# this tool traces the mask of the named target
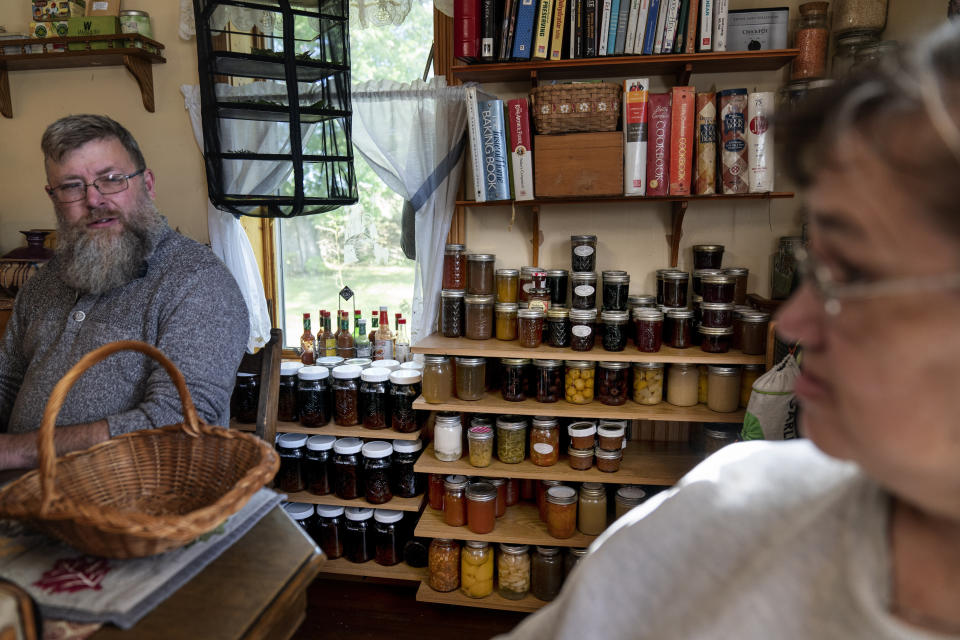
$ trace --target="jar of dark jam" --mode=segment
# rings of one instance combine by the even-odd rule
[[[596,309],[579,310],[573,309],[569,314],[571,325],[571,341],[570,346],[573,351],[590,351],[594,346],[596,331],[596,326],[597,313]]]
[[[465,332],[465,315],[464,302],[465,294],[463,290],[451,290],[443,289],[441,294],[440,327],[443,337],[454,338],[463,336]]]
[[[597,278],[595,272],[573,272],[571,276],[572,289],[571,304],[571,309],[582,310],[592,309],[596,307],[596,282]]]
[[[528,293],[527,308],[531,310],[537,310],[544,313],[550,309],[550,291],[546,288],[533,288]]]
[[[359,386],[362,369],[353,365],[342,365],[333,369],[334,422],[340,426],[352,426],[360,424],[359,397]]]
[[[465,303],[466,322],[465,335],[468,339],[485,340],[493,337],[494,317],[494,295],[468,295],[464,297]]]
[[[604,325],[603,342],[603,346],[606,351],[617,352],[625,350],[629,331],[628,322],[629,317],[627,311],[608,311],[604,310],[600,315]]]
[[[571,235],[571,271],[576,272],[593,272],[596,268],[596,253],[597,237],[594,235]]]
[[[428,475],[428,502],[431,508],[437,510],[443,510],[444,502],[444,478],[443,474],[436,474],[432,473]]]
[[[494,269],[495,257],[493,254],[467,254],[467,279],[466,290],[468,294],[476,295],[493,296],[495,293],[495,267]]]
[[[602,404],[610,406],[619,406],[625,404],[628,394],[628,381],[630,366],[630,362],[600,362],[597,372],[596,389],[596,396]]]
[[[286,433],[277,437],[276,444],[276,449],[280,458],[280,468],[274,479],[274,485],[280,491],[288,494],[304,491],[306,487],[302,466],[306,455],[307,436],[302,434]]]
[[[731,340],[731,349],[741,349],[742,345],[742,314],[757,311],[751,307],[735,305],[733,317],[733,334]]]
[[[343,535],[343,541],[344,557],[349,561],[356,563],[368,562],[373,556],[372,518],[374,510],[370,508],[348,507],[344,510],[346,520]]]
[[[704,302],[700,304],[700,324],[707,327],[720,328],[732,327],[733,323],[734,307],[733,303],[714,303]]]
[[[257,412],[260,390],[260,379],[258,374],[239,372],[236,376],[235,386],[231,398],[231,414],[238,423],[249,424],[255,424],[257,419]]]
[[[293,361],[282,361],[280,365],[280,371],[278,397],[277,420],[283,422],[296,422],[298,418],[297,393],[297,373],[303,365],[299,362]]]
[[[520,309],[517,314],[518,318],[518,336],[520,346],[527,348],[536,348],[541,344],[543,335],[543,326],[545,314],[543,311],[536,309]]]
[[[495,330],[496,338],[500,340],[508,341],[517,339],[517,328],[518,324],[517,320],[518,306],[516,303],[505,303],[497,302],[495,305]]]
[[[636,308],[657,308],[656,296],[649,294],[633,294],[628,296],[628,310],[632,312]]]
[[[702,294],[704,303],[733,303],[735,296],[736,279],[734,277],[725,275],[702,276],[701,281]]]
[[[693,249],[694,269],[721,269],[722,261],[724,250],[724,246],[715,244],[705,244],[701,245],[694,245]]]
[[[569,285],[569,271],[561,269],[546,270],[546,278],[547,288],[550,294],[550,304],[551,308],[555,306],[565,307],[567,304],[567,292]]]
[[[630,276],[626,271],[618,270],[608,270],[602,272],[602,298],[603,310],[620,311],[627,311],[628,304]]]
[[[762,355],[766,353],[768,328],[770,319],[770,314],[765,312],[757,311],[751,311],[741,313],[741,348],[744,354],[753,355]]]
[[[450,475],[445,477],[444,486],[443,515],[445,524],[449,526],[464,526],[467,521],[467,515],[466,502],[464,493],[468,483],[467,477],[463,475]]]
[[[518,302],[519,282],[519,271],[516,269],[495,269],[496,299],[497,303],[511,303],[515,304]]]
[[[544,601],[550,601],[556,598],[562,588],[564,564],[558,547],[549,547],[537,546],[531,562],[531,592],[538,599]]]
[[[329,380],[329,370],[322,366],[305,366],[298,370],[298,388],[297,392],[299,420],[301,425],[308,427],[319,427],[327,425],[331,418],[332,395]]]
[[[694,321],[694,311],[684,308],[672,309],[666,312],[664,331],[664,339],[670,347],[681,349],[689,348],[692,344],[692,337]]]
[[[467,269],[466,260],[465,245],[461,244],[446,244],[444,254],[442,280],[442,289],[461,290],[465,289],[466,285],[466,273]]]
[[[551,309],[547,312],[543,337],[546,344],[552,347],[563,348],[570,346],[570,331],[569,310],[564,307],[551,307]]]
[[[365,499],[372,504],[382,504],[389,501],[392,497],[390,482],[392,474],[392,460],[393,448],[390,442],[375,440],[362,444],[362,473],[365,489]]]
[[[337,496],[346,500],[351,500],[360,497],[362,488],[361,483],[361,470],[360,455],[363,443],[359,438],[348,437],[336,440],[334,444],[333,469],[334,491]]]
[[[656,309],[645,307],[637,307],[633,312],[635,334],[634,339],[638,350],[642,352],[658,352],[662,345],[662,341],[664,314]]]
[[[522,358],[503,358],[501,361],[502,368],[501,387],[501,392],[504,399],[511,402],[523,402],[527,397],[526,392],[529,386],[529,371],[530,359]]]
[[[559,402],[564,391],[564,372],[562,360],[542,359],[533,360],[535,369],[536,387],[536,402],[547,403]]]
[[[665,305],[664,298],[664,284],[665,276],[669,273],[682,273],[679,269],[673,268],[666,268],[656,270],[656,304],[660,306]],[[667,305],[670,306],[678,306],[676,305]],[[682,307],[686,305],[678,305]]]
[[[389,381],[390,372],[387,368],[373,367],[361,371],[361,381],[359,389],[359,407],[361,422],[364,427],[371,429],[384,429],[390,426],[388,409],[389,395]]]
[[[418,371],[406,369],[399,369],[389,374],[390,386],[390,425],[394,431],[402,433],[411,433],[416,431],[419,427],[416,411],[413,407],[413,403],[420,394],[421,375]]]
[[[672,271],[664,274],[663,281],[663,304],[669,307],[686,307],[688,303],[688,285],[689,279],[687,273],[682,271]]]
[[[304,478],[307,491],[315,495],[326,495],[331,493],[331,456],[333,445],[336,439],[333,435],[317,435],[307,438],[305,459],[302,465]]]
[[[723,274],[735,278],[735,283],[734,304],[739,305],[745,304],[747,292],[747,285],[749,270],[744,267],[731,267],[723,269]]]
[[[699,329],[701,336],[701,350],[708,353],[728,353],[733,331],[732,327],[728,328],[713,328],[702,326]]]
[[[315,539],[328,559],[335,559],[343,556],[344,507],[329,505],[317,505],[316,509],[317,517],[316,531],[317,535]]]
[[[493,485],[487,482],[471,482],[466,486],[465,495],[467,512],[466,525],[471,532],[478,534],[484,534],[489,533],[494,529],[496,516],[496,506],[497,490]]]
[[[316,527],[315,506],[312,504],[293,502],[288,502],[283,507],[287,514],[314,540],[317,532]]]
[[[397,565],[402,560],[404,547],[406,540],[405,529],[402,522],[403,512],[398,510],[376,509],[374,513],[374,533],[375,563],[385,566]]]
[[[723,270],[717,269],[698,269],[693,271],[691,279],[692,283],[692,289],[695,296],[702,296],[702,279],[704,276],[723,275]]]
[[[422,442],[418,440],[393,440],[392,474],[391,487],[394,495],[405,498],[411,498],[423,492],[421,474],[414,473],[414,466],[422,451]]]

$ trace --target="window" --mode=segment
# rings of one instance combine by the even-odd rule
[[[360,156],[355,153],[355,167],[359,196],[358,204],[321,214],[279,220],[274,224],[277,286],[277,322],[284,332],[284,347],[298,347],[302,328],[302,313],[311,313],[312,329],[316,334],[318,310],[338,310],[338,293],[346,285],[356,294],[349,302],[340,301],[342,309],[359,309],[369,325],[372,310],[386,305],[391,317],[398,312],[409,318],[413,294],[414,262],[404,256],[400,244],[402,199],[387,187]],[[406,82],[423,77],[433,38],[433,5],[431,1],[413,0],[410,12],[402,25],[350,30],[352,82],[356,84],[370,80],[390,80]]]

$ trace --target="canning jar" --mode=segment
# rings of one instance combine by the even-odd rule
[[[470,464],[475,467],[486,467],[490,465],[492,461],[493,440],[494,434],[493,430],[490,426],[484,425],[476,425],[469,428],[467,432],[468,448],[468,452]]]
[[[294,422],[298,420],[297,394],[297,372],[303,367],[302,363],[294,361],[282,361],[280,367],[278,397],[277,420],[285,422]]]
[[[599,367],[596,386],[598,399],[602,404],[610,406],[619,406],[625,404],[628,392],[629,362],[600,362]]]
[[[607,527],[607,497],[605,488],[603,484],[586,482],[581,485],[577,509],[577,527],[582,534],[589,535],[599,535]]]
[[[388,403],[389,397],[389,383],[390,371],[384,368],[372,367],[362,370],[360,375],[361,381],[359,392],[359,408],[361,420],[364,427],[371,429],[384,429],[389,427]]]
[[[831,76],[836,79],[842,79],[849,75],[853,69],[857,53],[864,48],[877,45],[880,41],[878,32],[869,30],[856,30],[837,35],[831,67]],[[885,6],[887,0],[881,0]]]
[[[495,295],[494,274],[494,268],[495,256],[492,254],[467,254],[467,279],[466,290],[467,294],[490,296]]]
[[[604,311],[627,311],[628,307],[628,303],[630,276],[626,271],[618,270],[607,270],[602,272],[602,307]]]
[[[467,357],[455,357],[456,371],[456,394],[459,399],[471,401],[480,400],[483,396],[485,391],[486,363],[485,358]]]
[[[531,289],[534,288],[534,273],[541,271],[538,267],[528,266],[523,266],[520,270],[519,280],[518,303],[524,303],[528,301],[528,294]]]
[[[521,545],[501,544],[497,563],[498,593],[501,597],[511,600],[519,600],[524,598],[530,590],[530,558],[527,545]]]
[[[629,330],[628,324],[629,316],[626,311],[609,311],[605,310],[601,312],[601,317],[604,327],[602,344],[606,351],[616,352],[623,351],[626,347]]]
[[[465,491],[466,497],[467,514],[466,523],[469,530],[474,533],[479,534],[490,533],[494,528],[496,516],[496,504],[497,492],[491,483],[483,482],[474,482],[468,484]]]
[[[461,552],[461,591],[467,596],[473,598],[482,598],[491,594],[493,590],[494,562],[493,552],[488,543],[480,541],[467,541]]]
[[[422,381],[422,394],[426,402],[435,404],[448,402],[453,396],[453,366],[449,357],[440,355],[427,355],[424,359],[424,367]]]
[[[437,592],[448,592],[456,590],[459,586],[460,578],[460,544],[452,539],[435,538],[430,542],[428,554],[428,585]]]
[[[529,386],[529,371],[530,359],[524,358],[502,358],[501,363],[501,392],[504,400],[512,402],[523,402],[526,398],[526,391]]]
[[[731,444],[737,441],[739,428],[735,425],[721,424],[704,424],[702,429],[703,435],[703,450],[708,455],[716,452],[726,445]]]
[[[667,402],[676,406],[692,406],[697,404],[698,396],[698,375],[697,365],[689,363],[675,363],[670,365],[667,375]]]
[[[758,311],[746,312],[741,314],[741,349],[744,354],[753,355],[762,355],[766,353],[767,343],[767,336],[770,317],[769,313]]]
[[[305,458],[302,463],[302,468],[307,491],[315,495],[328,495],[331,491],[331,459],[331,453],[336,437],[327,435],[316,435],[309,437],[306,443]]]
[[[623,449],[626,431],[626,421],[611,421],[605,422],[601,422],[597,429],[598,442],[597,445],[600,449],[611,451]]]
[[[391,483],[393,446],[389,442],[374,440],[365,443],[362,447],[362,474],[365,490],[365,499],[372,504],[382,504],[392,499]]]
[[[568,463],[571,468],[577,470],[588,470],[593,467],[594,448],[584,449],[580,449],[570,446],[567,451],[568,455]]]
[[[707,365],[701,364],[697,365],[698,373],[698,403],[706,404],[708,395],[708,381],[709,381]]]
[[[316,505],[317,518],[316,531],[317,542],[328,559],[335,559],[343,556],[344,507],[329,505]]]
[[[656,296],[649,294],[632,294],[628,296],[628,308],[631,312],[637,308],[657,308]]]
[[[243,372],[237,372],[235,386],[231,398],[231,404],[230,413],[239,423],[250,424],[256,423],[260,391],[260,380],[258,374]]]
[[[699,330],[701,337],[701,350],[708,353],[727,353],[730,347],[730,343],[733,331],[732,327],[728,328],[713,328],[701,326]]]
[[[588,548],[569,547],[564,558],[564,575],[565,579],[568,578],[575,567],[583,557],[585,557],[588,552]]]
[[[566,367],[565,376],[565,401],[574,404],[587,404],[593,401],[594,393],[594,363],[590,361],[569,360],[564,363]]]
[[[362,369],[353,365],[340,365],[333,370],[334,421],[337,426],[351,426],[360,424],[359,403],[359,381]]]
[[[702,278],[706,276],[723,275],[724,271],[720,269],[697,269],[692,272],[691,283],[692,281],[692,291],[695,296],[702,296]]]
[[[459,414],[452,412],[439,412],[435,418],[434,431],[434,452],[437,459],[443,461],[458,461],[462,455],[462,427]]]
[[[505,415],[497,418],[496,423],[497,447],[497,455],[501,462],[509,464],[516,464],[522,462],[525,457],[525,447],[527,423],[525,417],[514,415]]]
[[[655,362],[633,363],[633,373],[632,400],[638,404],[652,406],[660,403],[663,399],[664,364]]]
[[[464,526],[467,521],[467,513],[465,493],[468,482],[467,476],[459,475],[450,475],[445,478],[444,485],[444,502],[443,507],[445,524],[452,526]]]
[[[360,497],[361,491],[361,459],[360,454],[364,442],[358,438],[347,437],[338,439],[334,443],[333,471],[334,483],[334,492],[340,498],[350,500]]]
[[[505,497],[505,506],[512,506],[518,503],[520,498],[519,491],[520,480],[514,478],[510,478],[506,480]]]
[[[494,320],[494,295],[473,295],[464,296],[465,306],[465,336],[470,339],[481,340],[489,339],[493,336]]]
[[[641,488],[636,486],[628,485],[619,488],[615,495],[615,518],[618,519],[634,507],[642,503],[646,498],[646,492]]]
[[[498,302],[495,306],[496,338],[505,341],[517,339],[517,319],[518,305],[515,303],[504,303]]]
[[[582,271],[594,271],[596,267],[596,253],[597,237],[594,235],[571,235],[571,271],[575,272]]]
[[[701,245],[694,245],[692,249],[693,251],[694,269],[720,269],[722,264],[722,259],[724,251],[724,246],[717,244],[703,244]]]
[[[442,279],[442,289],[459,290],[465,289],[466,285],[466,275],[467,267],[466,262],[465,245],[461,244],[446,244],[444,253]]]
[[[639,307],[633,310],[634,330],[635,334],[634,340],[639,352],[658,352],[662,345],[664,314],[655,308]]]
[[[346,364],[345,360],[342,356],[333,356],[324,356],[317,359],[316,367],[317,366],[325,367],[332,375],[332,370],[338,366]]]
[[[418,440],[393,440],[393,456],[391,466],[391,488],[394,494],[400,497],[409,498],[415,497],[423,491],[421,475],[414,471],[414,466],[422,450],[422,441]]]
[[[575,422],[568,425],[567,429],[570,440],[570,447],[580,450],[591,450],[591,455],[596,443],[596,437],[597,427],[593,422],[583,421]]]
[[[502,478],[489,478],[485,477],[480,479],[477,481],[488,483],[493,486],[496,492],[495,507],[495,516],[499,518],[505,515],[506,507],[506,499],[507,491],[506,480]]]
[[[833,32],[837,34],[847,34],[851,32],[860,32],[865,31],[877,33],[882,31],[886,24],[888,0],[836,0],[833,4]]]
[[[747,408],[754,383],[759,376],[763,375],[766,367],[762,364],[749,364],[742,367],[741,381],[739,403],[740,407]]]
[[[496,269],[495,273],[496,295],[496,299],[498,303],[511,303],[515,304],[518,302],[519,280],[519,271],[516,269]]]
[[[559,348],[565,348],[570,346],[570,311],[564,307],[552,306],[548,311],[546,317],[544,331],[544,342],[549,346]]]
[[[294,493],[304,491],[306,486],[302,467],[306,453],[307,435],[289,433],[280,435],[276,440],[276,449],[280,459],[280,468],[274,480],[274,486],[280,491],[286,493]]]
[[[681,349],[688,348],[692,345],[693,340],[692,338],[694,327],[694,311],[684,308],[669,309],[666,314],[664,332],[665,340],[670,347]]]
[[[595,327],[597,317],[597,313],[596,309],[590,309],[582,310],[572,309],[569,314],[571,327],[570,331],[571,335],[570,346],[573,351],[590,351],[594,346],[596,332]]]
[[[407,369],[398,369],[390,373],[390,424],[393,430],[400,433],[411,433],[417,431],[419,425],[416,411],[413,407],[414,402],[421,392],[421,376],[418,371]]]
[[[429,504],[432,509],[443,510],[444,486],[444,478],[443,474],[428,474],[428,500]]]
[[[316,527],[315,506],[312,504],[293,502],[288,502],[283,507],[284,511],[290,516],[307,535],[314,539],[316,535]]]
[[[559,424],[556,418],[541,416],[535,416],[532,421],[530,435],[530,459],[533,464],[539,466],[551,466],[557,463],[559,456]]]
[[[529,290],[527,298],[528,298],[526,305],[528,309],[537,310],[545,314],[550,309],[550,293],[548,289],[544,288],[533,288]]]
[[[441,293],[440,328],[443,336],[449,338],[457,338],[463,336],[465,332],[465,310],[464,306],[465,294],[464,290],[451,290],[443,289]]]
[[[398,564],[402,559],[403,546],[406,542],[402,522],[403,512],[398,510],[376,509],[374,515],[374,545],[375,553],[374,558],[376,563],[385,566],[392,566]]]
[[[559,306],[565,307],[567,303],[567,292],[569,285],[569,271],[561,269],[546,270],[546,282],[550,297],[550,307]]]
[[[747,292],[747,285],[749,270],[744,267],[732,267],[723,269],[723,274],[735,278],[734,304],[741,305],[745,304]]]
[[[598,447],[595,451],[597,470],[604,472],[613,473],[619,470],[622,458],[622,449],[612,450],[606,450]]]
[[[566,486],[557,486],[547,489],[546,494],[547,529],[550,536],[560,539],[570,538],[576,532],[577,516],[577,493],[574,488]]]
[[[712,411],[723,412],[731,412],[738,409],[740,402],[740,384],[741,372],[739,367],[733,366],[708,366],[708,394],[707,405]]]
[[[550,601],[556,598],[562,588],[563,578],[563,563],[558,547],[546,547],[538,546],[531,562],[531,591],[536,598],[545,601]]]
[[[302,368],[297,372],[298,382],[298,408],[300,425],[311,427],[317,427],[324,426],[329,423],[331,415],[331,392],[328,379],[330,374],[327,368],[320,366],[307,366]]]
[[[540,345],[542,341],[543,327],[543,323],[545,315],[543,311],[536,309],[520,309],[517,314],[519,328],[518,329],[519,344],[523,347],[528,348],[534,348]]]
[[[827,12],[829,3],[824,1],[801,3],[798,8],[800,14],[794,36],[794,45],[799,51],[792,64],[791,79],[801,79],[820,78],[826,76],[826,59],[829,37],[829,25]]]
[[[661,306],[665,304],[664,299],[664,280],[667,273],[680,272],[680,270],[675,268],[665,268],[656,270],[656,305]]]
[[[700,306],[701,312],[701,325],[713,328],[725,328],[733,326],[734,305],[731,303],[720,303],[702,302]]]
[[[663,305],[674,308],[682,308],[687,306],[688,285],[689,281],[688,273],[683,271],[668,271],[663,274]]]
[[[733,317],[733,333],[731,337],[731,348],[736,349],[742,349],[742,314],[747,313],[751,313],[755,311],[752,307],[744,306],[735,306]]]
[[[547,403],[558,402],[564,389],[563,370],[563,363],[559,360],[543,359],[545,360],[534,360],[536,384],[536,402]]]
[[[571,308],[577,310],[587,310],[596,308],[596,283],[597,277],[595,272],[575,272],[571,274]]]
[[[347,507],[345,511],[345,522],[343,539],[344,557],[349,561],[356,563],[368,562],[373,556],[372,552],[373,548],[372,540],[371,521],[373,514],[373,508]]]

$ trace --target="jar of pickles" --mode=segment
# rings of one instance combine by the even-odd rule
[[[455,357],[456,369],[456,394],[459,399],[471,401],[482,399],[485,391],[486,363],[485,358],[465,357]]]
[[[638,404],[650,406],[659,404],[663,399],[664,364],[656,362],[640,362],[633,364],[633,373],[632,400]]]
[[[674,363],[668,368],[667,391],[667,402],[676,406],[693,406],[697,404],[698,398],[698,380],[699,376],[697,365],[689,363]]]
[[[498,302],[495,306],[496,328],[496,338],[505,341],[517,339],[517,321],[518,305],[515,303],[504,303]]]
[[[602,272],[602,307],[604,311],[627,311],[628,307],[628,303],[630,276],[626,271],[618,270],[607,270]]]
[[[422,395],[427,403],[437,404],[448,402],[453,396],[453,366],[449,357],[441,355],[426,355],[424,359],[424,366],[422,378]]]
[[[466,489],[467,517],[467,526],[470,531],[477,534],[491,533],[495,525],[497,491],[492,484],[485,482],[474,482],[468,484]]]
[[[663,273],[663,305],[674,308],[687,306],[687,299],[689,278],[687,272],[671,270]]]
[[[343,557],[352,562],[357,563],[367,562],[374,556],[373,533],[371,520],[373,516],[373,508],[346,507],[345,512],[344,541],[343,545],[344,551]]]
[[[699,329],[701,337],[701,350],[708,353],[727,353],[730,348],[730,344],[733,331],[732,327],[728,328],[713,328],[702,326]]]
[[[501,462],[508,464],[517,464],[523,462],[525,455],[525,448],[527,424],[526,419],[521,416],[511,415],[505,415],[497,418],[496,422],[497,442],[497,455]]]
[[[427,583],[434,590],[440,592],[448,592],[456,590],[460,584],[460,544],[452,539],[434,538],[430,544],[428,554],[428,576]]]
[[[603,339],[603,346],[606,351],[616,352],[623,351],[626,347],[629,330],[628,324],[629,316],[626,311],[610,311],[604,310],[601,314],[601,318],[604,326]]]
[[[537,416],[532,419],[532,427],[530,433],[530,458],[532,463],[538,466],[551,466],[557,463],[559,456],[559,422],[553,417]]]
[[[520,346],[527,348],[534,348],[540,345],[542,341],[543,329],[543,324],[545,315],[543,311],[536,309],[522,309],[517,312],[518,322],[518,334]]]
[[[733,323],[734,307],[733,303],[715,303],[703,302],[701,305],[701,325],[714,328],[723,328],[732,327]]]
[[[744,354],[753,355],[762,355],[766,353],[768,328],[770,319],[770,314],[765,312],[757,311],[744,312],[740,315],[741,327],[741,348]]]
[[[467,279],[466,290],[468,294],[490,296],[495,295],[495,287],[494,268],[495,256],[492,254],[467,254]]]
[[[495,274],[496,297],[497,303],[511,303],[515,304],[518,302],[519,280],[519,271],[516,269],[496,269]]]
[[[725,246],[716,244],[702,244],[693,246],[694,269],[721,269],[722,261]]]
[[[735,299],[736,279],[732,276],[722,274],[705,276],[701,277],[701,286],[703,301],[705,303],[733,303]]]
[[[570,312],[566,307],[553,306],[547,311],[543,336],[544,342],[549,346],[559,348],[565,348],[570,346],[571,337],[570,328]]]
[[[634,340],[639,352],[658,352],[662,345],[664,314],[656,309],[645,307],[637,307],[632,312],[634,324]]]
[[[572,309],[569,314],[571,327],[570,331],[571,335],[570,347],[574,351],[588,351],[593,349],[595,341],[595,326],[597,317],[597,313],[596,309],[590,309],[582,310]]]
[[[546,278],[547,288],[550,294],[550,307],[559,306],[565,307],[567,304],[567,292],[569,285],[569,271],[561,269],[546,270]]]
[[[464,299],[465,305],[465,336],[470,339],[479,340],[485,340],[493,337],[494,319],[494,295],[466,295]]]
[[[443,502],[444,518],[444,523],[450,526],[464,526],[467,521],[467,512],[465,492],[468,484],[467,478],[462,475],[448,475],[444,481],[444,498]]]
[[[296,493],[306,490],[303,469],[303,465],[306,454],[307,436],[302,434],[289,433],[280,435],[276,440],[276,449],[280,459],[280,468],[274,480],[274,486],[280,491],[286,493]]]
[[[360,424],[359,399],[359,387],[361,368],[353,365],[342,365],[335,368],[332,373],[333,377],[334,417],[335,424],[341,426],[352,426]]]
[[[740,368],[735,366],[708,366],[708,396],[707,405],[710,410],[720,412],[731,412],[736,410],[740,403]]]
[[[294,422],[298,420],[297,394],[297,374],[303,364],[296,361],[282,361],[280,365],[277,417],[277,421]]]
[[[361,382],[359,390],[359,402],[361,423],[368,429],[384,429],[390,426],[389,422],[390,418],[388,410],[390,370],[384,368],[372,367],[361,371]]]
[[[494,562],[493,552],[488,543],[480,541],[467,541],[461,552],[461,591],[467,596],[473,598],[482,598],[491,594],[493,590]]]
[[[459,414],[452,412],[441,412],[436,415],[434,427],[434,453],[436,458],[441,461],[458,461],[462,455],[462,427]]]
[[[461,290],[465,289],[466,285],[466,262],[465,245],[461,244],[446,244],[444,254],[442,280],[442,289]]]
[[[298,380],[297,399],[300,424],[307,427],[315,427],[324,426],[329,423],[331,416],[331,391],[328,379],[330,374],[327,368],[320,366],[307,366],[301,368],[297,374]]]
[[[501,363],[501,391],[503,399],[512,402],[523,402],[526,398],[526,391],[529,386],[529,371],[530,359],[522,358],[502,358]]]
[[[571,271],[578,272],[594,271],[596,267],[596,255],[597,237],[594,235],[571,235]]]
[[[747,292],[747,283],[749,271],[746,267],[731,267],[723,269],[723,274],[735,278],[734,300],[734,304],[741,305],[745,304]]]
[[[574,272],[571,276],[572,289],[571,306],[572,309],[582,310],[593,309],[596,307],[596,283],[597,277],[595,272]]]
[[[762,364],[749,364],[742,367],[741,383],[739,401],[739,406],[743,408],[747,408],[751,396],[754,383],[759,376],[763,375],[766,367]]]
[[[538,359],[533,361],[534,368],[536,396],[537,402],[546,403],[558,402],[561,397],[564,388],[563,371],[563,363],[559,360]]]
[[[587,404],[593,401],[594,393],[594,363],[590,361],[570,360],[565,362],[566,367],[565,378],[565,401],[574,404]]]
[[[489,466],[492,461],[492,457],[494,433],[493,429],[489,426],[485,425],[476,425],[469,428],[467,433],[469,460],[472,466],[480,468]]]
[[[443,289],[441,293],[440,329],[443,336],[449,338],[457,338],[463,336],[465,331],[465,313],[464,304],[465,294],[463,290],[451,290]]]
[[[524,598],[530,590],[531,565],[528,545],[521,545],[501,544],[497,563],[498,593],[501,597],[511,600],[519,600]]]
[[[531,563],[531,591],[536,598],[545,601],[552,601],[560,592],[563,581],[563,561],[558,547],[545,547],[539,545]]]
[[[597,397],[601,403],[610,406],[619,406],[625,404],[628,393],[628,380],[630,362],[600,362],[597,379]]]
[[[586,482],[581,485],[577,508],[577,530],[586,535],[600,535],[607,526],[607,499],[606,490],[603,484],[599,483]]]
[[[664,330],[665,340],[670,347],[681,349],[688,348],[693,344],[694,316],[693,311],[685,308],[678,308],[667,310]]]
[[[559,539],[565,539],[573,536],[576,531],[577,515],[577,491],[571,487],[565,486],[556,486],[548,489],[545,496],[547,508],[547,528],[549,535]]]

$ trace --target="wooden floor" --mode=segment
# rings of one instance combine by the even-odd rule
[[[339,639],[358,639],[421,640],[425,638],[432,640],[485,640],[514,628],[527,614],[520,613],[417,602],[415,598],[418,583],[401,583],[389,584],[373,582],[335,579],[320,577],[307,590],[308,601],[306,619],[294,636],[292,640]]]

